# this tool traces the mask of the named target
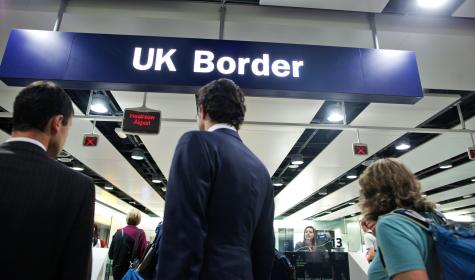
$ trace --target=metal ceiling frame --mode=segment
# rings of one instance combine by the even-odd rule
[[[361,131],[368,130],[391,131],[399,131],[415,133],[441,134],[445,133],[475,134],[475,130],[469,129],[445,129],[425,128],[403,127],[366,126],[356,125],[341,125],[323,124],[301,123],[271,122],[263,122],[249,121],[244,123],[244,125],[261,126],[286,127],[291,128],[303,128],[323,130],[342,130]],[[121,116],[92,116],[74,115],[73,118],[78,119],[94,121],[111,122],[121,122],[123,117]],[[162,118],[162,123],[196,123],[196,119],[186,119]],[[12,118],[12,113],[0,112],[0,118]]]

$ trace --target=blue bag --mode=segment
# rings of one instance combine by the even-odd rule
[[[144,278],[142,278],[135,268],[131,267],[127,272],[122,279],[123,280],[144,280]]]
[[[442,214],[436,213],[444,223],[439,224],[430,219],[425,218],[416,212],[411,210],[402,209],[398,209],[393,212],[409,219],[417,224],[427,231],[431,235],[435,242],[436,251],[442,270],[443,279],[471,280],[475,279],[475,229],[472,225],[465,223],[460,223],[447,220]]]

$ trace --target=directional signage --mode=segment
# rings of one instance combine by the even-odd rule
[[[353,151],[354,155],[364,156],[368,155],[368,148],[367,144],[359,143],[354,143],[353,146]]]
[[[11,31],[0,69],[0,79],[9,86],[22,86],[39,79],[55,81],[66,88],[139,91],[162,91],[184,93],[195,93],[197,89],[212,80],[225,77],[234,80],[249,96],[264,96],[366,102],[405,103],[415,103],[423,96],[415,54],[411,51],[389,50],[288,44],[222,40],[159,37],[59,32],[15,29]]]
[[[90,147],[94,147],[98,145],[99,135],[95,134],[85,134],[83,138],[83,146]]]

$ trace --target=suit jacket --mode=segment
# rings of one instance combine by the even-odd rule
[[[70,280],[74,279],[83,280],[90,279],[93,229],[95,189],[92,179],[68,168],[48,156],[44,150],[33,144],[25,142],[11,142],[0,145],[0,209],[2,226],[0,230],[0,263],[2,268],[0,274],[2,279],[48,280],[59,279]]]
[[[242,280],[247,279],[266,280],[270,278],[273,263],[274,249],[273,217],[274,213],[273,186],[268,171],[257,157],[244,145],[236,132],[229,129],[219,129],[213,132],[194,131],[184,134],[177,145],[171,168],[167,192],[162,237],[157,268],[157,280],[185,280],[193,279],[216,280]]]

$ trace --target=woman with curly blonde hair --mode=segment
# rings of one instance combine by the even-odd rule
[[[377,221],[376,232],[378,243],[378,251],[368,271],[369,280],[391,279],[402,280],[416,279],[420,280],[429,279],[439,279],[440,271],[433,242],[428,233],[418,225],[404,217],[390,212],[396,209],[403,208],[417,212],[423,216],[437,220],[437,216],[433,212],[435,208],[434,204],[428,201],[422,196],[420,183],[416,177],[405,165],[393,158],[387,158],[376,161],[365,170],[359,179],[360,189],[360,205],[364,217]]]

